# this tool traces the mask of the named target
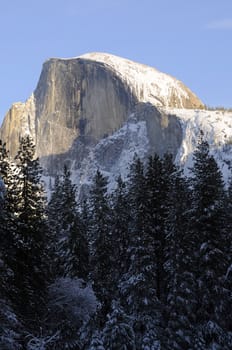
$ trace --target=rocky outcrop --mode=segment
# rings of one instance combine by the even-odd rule
[[[183,137],[182,128],[179,120],[176,116],[167,114],[148,103],[140,103],[135,106],[134,112],[128,117],[126,122],[116,131],[112,135],[107,135],[94,145],[89,143],[85,136],[77,138],[69,150],[65,153],[57,155],[51,155],[41,158],[42,162],[52,175],[56,175],[57,171],[62,171],[62,166],[64,162],[77,174],[77,183],[86,181],[91,179],[95,171],[99,169],[109,177],[117,178],[119,174],[127,175],[128,168],[128,164],[132,162],[136,152],[140,158],[145,158],[150,154],[158,153],[162,157],[166,152],[172,153],[175,159],[180,147]]]
[[[129,86],[139,102],[148,102],[158,107],[177,108],[202,108],[203,104],[195,94],[180,81],[169,75],[161,72],[149,66],[111,55],[102,53],[92,53],[81,56],[82,58],[94,62],[100,62],[113,71],[115,75],[122,79],[125,85]]]
[[[77,137],[82,136],[88,137],[89,142],[95,143],[96,141],[118,129],[126,119],[136,101],[135,97],[129,92],[127,87],[123,83],[110,69],[106,69],[102,63],[94,62],[90,62],[79,58],[79,59],[62,60],[56,59],[49,60],[44,64],[41,76],[37,87],[34,94],[35,95],[36,111],[35,122],[37,151],[39,156],[45,156],[53,154],[60,154],[67,151],[71,146]]]
[[[6,116],[1,131],[1,136],[10,146],[10,151],[13,155],[17,149],[19,136],[33,129],[33,135],[35,139],[37,155],[41,157],[53,154],[60,154],[67,151],[71,146],[74,140],[80,136],[88,136],[90,141],[94,142],[118,129],[126,119],[136,101],[135,96],[129,92],[127,87],[110,69],[106,69],[102,63],[95,62],[95,63],[80,59],[61,60],[57,59],[52,59],[44,63],[42,72],[36,89],[32,98],[28,100],[25,104],[21,103],[14,104]],[[26,125],[30,122],[30,126]]]
[[[180,143],[181,135],[180,124],[177,118],[170,117],[157,109],[161,107],[194,108],[202,106],[202,102],[187,88],[175,78],[160,72],[153,68],[111,55],[94,53],[71,59],[50,59],[44,63],[41,75],[37,86],[32,96],[25,104],[21,103],[14,104],[6,116],[0,131],[0,138],[7,142],[11,155],[16,153],[20,136],[30,133],[34,139],[36,146],[36,153],[40,158],[43,166],[50,174],[54,174],[58,167],[62,167],[64,162],[70,162],[75,168],[79,168],[91,149],[97,145],[102,139],[106,139],[124,126],[129,116],[134,113],[137,121],[142,120],[146,123],[146,127],[150,149],[159,153],[169,150],[175,154]],[[109,161],[113,154],[108,151],[107,156]]]
[[[35,105],[34,96],[32,95],[25,103],[17,102],[19,103],[14,103],[6,115],[6,116],[0,129],[0,138],[7,143],[7,146],[11,155],[14,156],[17,150],[18,150],[19,140],[21,136],[26,134],[30,134],[35,141]]]

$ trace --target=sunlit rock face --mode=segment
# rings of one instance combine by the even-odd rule
[[[108,67],[106,67],[103,63],[90,61],[85,59],[78,58],[69,60],[51,59],[44,63],[41,75],[36,89],[33,95],[30,99],[33,108],[28,107],[29,102],[14,104],[6,116],[1,131],[1,137],[6,140],[10,147],[10,152],[14,154],[17,148],[20,135],[33,131],[33,135],[36,143],[37,155],[41,157],[50,155],[61,154],[67,151],[72,145],[75,139],[80,136],[85,136],[89,138],[89,142],[94,142],[111,133],[118,129],[126,119],[136,102],[136,98],[125,83]]]
[[[44,65],[38,85],[35,91],[35,97],[36,111],[35,122],[37,151],[39,156],[45,156],[53,154],[61,154],[68,151],[78,136],[84,136],[94,143],[103,137],[113,132],[119,128],[126,119],[137,99],[130,92],[128,88],[111,70],[106,68],[102,63],[85,60],[79,59],[62,60],[54,59],[47,61]]]
[[[0,138],[7,143],[7,147],[11,155],[14,156],[18,150],[19,140],[22,135],[29,134],[35,139],[35,105],[34,96],[32,95],[25,103],[17,102],[19,103],[14,103],[8,112],[5,117],[2,125],[0,129]]]
[[[52,175],[63,168],[64,163],[68,163],[81,182],[86,174],[91,173],[91,167],[102,167],[108,171],[113,171],[124,168],[123,162],[127,161],[126,152],[131,155],[136,152],[145,155],[156,152],[161,155],[167,151],[172,153],[176,156],[183,140],[181,123],[179,118],[166,111],[167,109],[202,108],[203,104],[193,93],[178,80],[153,68],[118,57],[112,55],[100,53],[91,53],[76,58],[66,59],[50,59],[44,63],[37,87],[31,97],[24,103],[15,103],[7,114],[0,131],[0,136],[7,144],[12,156],[17,152],[20,137],[29,133],[34,139],[36,146],[36,155],[39,156],[46,173]]]

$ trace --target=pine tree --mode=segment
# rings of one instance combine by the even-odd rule
[[[153,250],[152,254],[154,258],[155,279],[156,293],[158,299],[162,301],[164,298],[165,291],[164,293],[164,271],[163,267],[164,263],[165,234],[165,220],[167,215],[166,211],[167,189],[169,178],[165,175],[167,178],[165,184],[164,174],[164,169],[163,162],[158,155],[154,155],[149,158],[147,167],[146,176],[146,181],[147,197],[146,201],[147,207],[147,229],[149,233],[152,238]]]
[[[64,264],[65,268],[65,274],[66,276],[82,278],[82,279],[87,280],[89,272],[89,251],[88,242],[86,237],[86,233],[79,216],[77,212],[73,221],[70,226],[68,239],[67,242],[67,258]]]
[[[105,347],[103,345],[103,341],[101,336],[102,335],[98,333],[100,332],[95,332],[92,338],[90,346],[88,350],[105,350]]]
[[[146,189],[145,182],[144,167],[143,163],[140,158],[135,155],[134,160],[131,166],[128,181],[128,200],[130,204],[130,214],[133,219],[130,229],[134,232],[139,233],[142,237],[142,233],[145,231],[146,221]],[[133,237],[130,238],[133,240]],[[137,240],[137,237],[134,239]]]
[[[38,159],[34,159],[35,147],[30,137],[26,136],[20,140],[20,146],[16,158],[18,174],[14,185],[19,193],[18,200],[15,204],[16,212],[16,226],[17,230],[14,234],[14,258],[11,262],[11,268],[13,272],[13,287],[11,293],[12,303],[29,327],[38,327],[38,323],[45,304],[47,279],[47,252],[46,248],[47,236],[47,226],[45,212],[45,195],[40,181],[41,175],[41,170]]]
[[[150,322],[147,321],[147,324],[151,323],[153,331],[147,329],[143,339],[150,339],[150,344],[154,341],[155,347],[163,346],[167,346],[167,336],[164,331],[167,313],[166,306],[169,290],[166,267],[167,263],[167,251],[170,247],[170,243],[167,238],[167,228],[168,218],[170,215],[171,205],[170,198],[173,199],[173,191],[175,179],[178,172],[173,160],[173,156],[170,154],[165,154],[162,159],[156,154],[153,156],[149,157],[146,173],[147,202],[147,231],[152,239],[150,246],[152,246],[151,256],[153,257],[154,280],[156,301],[156,316],[151,318]]]
[[[54,188],[48,208],[48,213],[51,230],[53,233],[53,248],[52,248],[55,259],[54,260],[54,275],[60,277],[65,276],[82,278],[86,279],[89,271],[89,259],[88,244],[85,230],[81,220],[80,215],[77,210],[76,193],[76,187],[71,180],[71,173],[65,165],[61,179],[56,177]]]
[[[8,152],[6,148],[6,144],[4,143],[0,140],[0,168],[1,186],[0,188],[2,195],[4,191],[5,193],[5,187],[8,181],[7,180],[9,176],[10,162],[8,156]]]
[[[83,229],[87,238],[88,243],[92,242],[91,241],[91,224],[90,226],[91,219],[91,215],[90,210],[91,212],[89,201],[87,197],[83,197],[81,201],[80,202],[80,217]]]
[[[18,197],[18,191],[15,187],[14,184],[16,180],[16,170],[14,165],[10,159],[6,148],[6,144],[0,140],[0,190],[1,194],[0,198],[1,204],[1,214],[2,219],[1,226],[1,236],[2,248],[5,252],[5,255],[9,253],[10,256],[12,253],[10,248],[12,245],[13,233],[15,229],[15,204]]]
[[[10,242],[9,237],[10,233],[9,226],[7,229],[7,217],[5,209],[5,189],[3,184],[0,191],[0,237],[1,241],[0,250],[0,348],[7,350],[16,350],[20,349],[20,337],[22,330],[22,326],[19,321],[11,305],[11,301],[9,297],[9,291],[11,291],[13,287],[12,284],[12,279],[13,271],[8,267],[9,257],[12,252],[12,248],[8,245]]]
[[[149,211],[147,185],[144,173],[144,166],[140,159],[135,158],[129,177],[129,185],[128,196],[131,209],[131,215],[132,221],[129,228],[130,241],[129,254],[129,264],[127,272],[122,277],[120,283],[121,302],[133,320],[133,326],[136,336],[136,346],[141,349],[141,340],[145,334],[147,318],[149,317],[157,320],[156,326],[159,327],[159,323],[161,319],[161,304],[157,297],[156,280],[156,262],[154,254],[155,250],[153,232],[149,224]]]
[[[59,174],[55,178],[54,183],[51,189],[52,190],[50,200],[48,204],[46,209],[48,218],[49,234],[49,239],[48,243],[49,249],[49,258],[51,262],[50,267],[50,273],[52,278],[54,279],[58,276],[63,276],[63,265],[61,264],[61,260],[59,254],[59,248],[60,234],[62,231],[62,216],[61,185],[61,180]]]
[[[10,298],[9,297],[9,291],[13,290],[12,280],[13,272],[10,266],[14,260],[13,239],[14,232],[13,227],[14,220],[13,213],[9,210],[14,206],[10,203],[12,180],[13,176],[12,171],[12,165],[8,156],[8,153],[6,149],[6,145],[0,139],[0,238],[1,242],[0,247],[0,348],[8,350],[20,349],[20,332],[22,331],[22,327],[12,307]]]
[[[0,139],[0,177],[4,184],[4,192],[8,191],[7,192],[9,196],[10,192],[10,185],[12,181],[12,176],[13,178],[12,171],[13,165],[9,157],[9,153],[6,147],[6,143],[3,143]]]
[[[81,278],[87,278],[88,273],[89,269],[89,256],[87,238],[80,219],[80,216],[77,211],[76,192],[76,186],[72,183],[71,178],[71,173],[65,166],[64,169],[62,184],[62,194],[60,199],[62,207],[62,227],[63,231],[62,234],[64,254],[65,257],[64,262],[64,275],[69,276]]]
[[[135,335],[133,329],[130,325],[130,319],[126,315],[121,307],[114,302],[112,313],[108,315],[108,320],[105,325],[103,332],[104,345],[106,349],[113,350],[135,350]]]
[[[54,184],[51,189],[51,196],[48,205],[47,210],[50,228],[51,231],[54,231],[54,239],[55,237],[55,233],[61,231],[61,218],[60,214],[62,209],[62,203],[60,199],[62,194],[61,180],[59,175],[56,175],[54,182]]]
[[[141,350],[161,350],[160,333],[161,332],[157,332],[157,320],[150,317],[147,317],[146,321],[146,325],[144,334],[141,341]]]
[[[1,241],[0,250],[0,299],[7,294],[7,290],[9,286],[7,282],[8,276],[6,262],[6,257],[8,252],[6,250],[8,246],[9,241],[8,234],[7,226],[7,222],[6,201],[5,197],[6,195],[6,191],[4,183],[1,177],[0,178],[0,237]]]
[[[232,229],[231,231],[232,223],[232,177],[229,182],[229,185],[227,191],[227,196],[226,198],[224,210],[225,214],[225,243],[224,252],[225,254],[228,258],[228,263],[227,270],[224,281],[224,290],[226,290],[228,294],[227,299],[227,307],[226,304],[224,308],[228,310],[230,306],[229,306],[232,302],[232,298],[231,294],[232,288]],[[223,318],[226,328],[231,334],[231,342],[232,340],[232,314],[227,312],[228,313],[225,313]]]
[[[221,173],[214,158],[210,155],[208,143],[203,138],[202,134],[198,146],[193,156],[194,161],[194,165],[191,170],[193,175],[191,181],[193,192],[193,213],[191,221],[192,230],[191,234],[195,241],[195,248],[194,255],[196,259],[195,267],[196,271],[196,278],[198,285],[198,290],[197,321],[203,325],[210,322],[218,325],[213,329],[220,329],[224,324],[223,319],[226,312],[226,306],[228,303],[228,294],[223,287],[223,283],[228,265],[228,257],[225,250],[226,248],[224,205],[225,195],[224,185]]]
[[[194,342],[193,349],[196,350],[208,350],[208,349],[212,350],[216,349],[217,350],[230,350],[231,348],[230,338],[228,334],[216,323],[211,321],[209,321],[201,325],[199,325],[195,330]]]
[[[112,248],[110,222],[111,213],[108,200],[107,189],[107,179],[98,170],[93,181],[93,183],[90,194],[90,212],[92,217],[91,224],[91,243],[92,247],[91,268],[91,276],[93,280],[93,288],[99,300],[102,304],[101,314],[106,315],[110,307],[112,293],[114,288],[112,278]]]
[[[13,308],[9,306],[8,301],[5,299],[0,298],[0,348],[6,350],[20,350],[22,349],[21,344],[21,335],[23,332],[23,328],[17,317],[17,316],[12,309]]]
[[[112,239],[113,251],[112,249],[113,257],[113,271],[112,271],[116,286],[118,284],[119,280],[123,273],[125,273],[127,270],[129,262],[128,252],[129,246],[129,226],[130,220],[129,205],[127,195],[126,183],[125,184],[120,176],[117,181],[117,187],[112,195]]]
[[[189,220],[189,207],[191,200],[187,182],[180,171],[175,166],[175,171],[170,175],[169,180],[170,186],[168,196],[168,204],[169,210],[166,223],[165,248],[165,277],[167,289],[167,298],[165,302],[167,318],[167,343],[170,349],[180,349],[179,350],[191,348],[193,332],[193,326],[195,323],[195,311],[197,300],[195,280],[195,276],[192,272],[192,252],[193,246],[188,224]]]

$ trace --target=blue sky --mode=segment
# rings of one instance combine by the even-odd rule
[[[80,55],[88,52],[99,51],[111,53],[150,65],[181,80],[208,105],[232,107],[232,0],[226,0],[87,0],[2,0],[0,6],[0,43],[1,47],[0,60],[0,122],[12,103],[26,100],[34,90],[38,81],[43,62],[50,57],[71,57]]]

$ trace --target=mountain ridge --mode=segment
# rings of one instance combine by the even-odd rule
[[[117,73],[124,77],[126,76],[129,82],[129,85],[133,85],[136,80],[137,84],[141,83],[143,92],[137,93],[140,97],[140,102],[149,102],[157,106],[164,107],[182,107],[188,108],[188,106],[192,108],[202,108],[204,105],[194,93],[178,79],[168,74],[164,73],[153,67],[110,54],[104,53],[95,52],[86,54],[80,56],[80,58],[101,62],[110,66]],[[172,100],[170,97],[172,90],[180,91],[176,96],[177,100]],[[157,95],[160,95],[164,98],[158,98]],[[190,104],[185,100],[190,100]],[[169,104],[173,103],[173,105]]]
[[[156,152],[160,155],[170,151],[178,162],[183,164],[186,169],[191,163],[191,154],[195,147],[199,128],[203,129],[214,153],[216,149],[214,139],[218,138],[221,150],[231,137],[230,123],[232,116],[229,112],[210,111],[204,110],[204,106],[200,99],[193,93],[180,81],[151,67],[112,55],[103,53],[91,53],[74,58],[65,59],[59,58],[52,58],[45,62],[36,88],[31,97],[24,103],[15,103],[6,116],[0,130],[0,138],[7,142],[8,147],[12,156],[16,153],[19,138],[25,134],[29,134],[33,137],[36,147],[36,155],[40,157],[42,165],[48,176],[54,176],[56,172],[62,170],[63,164],[68,163],[73,172],[73,177],[76,183],[84,183],[84,174],[88,183],[94,168],[102,169],[111,178],[118,173],[117,169],[123,170],[132,154],[136,152],[143,157]],[[224,151],[216,152],[218,160],[223,168],[227,179],[230,167],[228,155],[232,151],[228,147],[226,155]],[[137,123],[138,135],[135,133]],[[131,155],[126,156],[125,152]],[[222,133],[226,134],[225,138]]]

